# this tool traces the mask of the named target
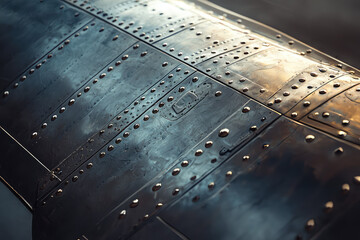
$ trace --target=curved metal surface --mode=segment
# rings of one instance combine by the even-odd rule
[[[0,174],[34,211],[33,239],[299,239],[316,239],[359,238],[357,229],[360,198],[359,145],[359,71],[262,24],[217,7],[205,1],[194,4],[184,1],[152,0],[148,1],[116,0],[32,2],[18,0],[1,2],[1,24],[6,25],[5,16],[16,27],[0,37],[4,54],[0,59],[0,72],[2,96],[0,100],[0,136],[3,157],[0,161]],[[29,8],[35,9],[35,14],[26,13]]]

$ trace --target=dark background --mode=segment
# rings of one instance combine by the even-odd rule
[[[360,0],[268,0],[210,0],[223,7],[273,27],[299,40],[357,68],[360,68]],[[31,225],[32,215],[12,193],[8,190],[6,186],[0,183],[0,239],[9,240],[24,240],[31,239]]]
[[[359,69],[360,67],[360,0],[261,0],[211,0],[209,1],[230,10],[263,23],[283,32],[325,53]]]

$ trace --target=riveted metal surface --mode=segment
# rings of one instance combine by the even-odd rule
[[[309,124],[315,127],[325,131],[338,137],[355,143],[360,145],[360,88],[358,84],[333,98],[323,104],[317,108],[301,119],[302,122]]]
[[[96,12],[96,15],[108,22],[119,27],[125,31],[138,37],[148,42],[152,43],[183,30],[184,29],[192,26],[202,21],[203,19],[202,15],[198,13],[194,13],[191,6],[185,4],[181,4],[181,2],[169,2],[157,0],[147,1],[138,3],[133,1],[126,1],[121,3],[113,2],[114,7],[107,7],[108,10],[100,9],[94,10],[91,12]],[[93,3],[81,3],[77,2],[75,3],[87,11],[92,9],[88,7]],[[96,1],[93,5],[97,6]]]
[[[1,53],[0,60],[0,90],[2,90],[10,84],[19,74],[52,49],[54,45],[58,44],[84,24],[91,20],[91,17],[86,14],[81,14],[71,7],[63,5],[62,1],[35,1],[19,0],[15,1],[9,0],[3,0],[0,6],[0,27],[1,31],[0,38]]]
[[[62,43],[45,57],[24,73],[26,79],[20,83],[16,89],[9,89],[9,96],[2,98],[0,102],[0,111],[8,113],[0,115],[0,120],[5,129],[11,133],[17,138],[26,146],[32,146],[37,140],[39,136],[38,129],[44,123],[50,119],[43,120],[59,106],[71,109],[73,104],[78,99],[76,98],[64,104],[63,101],[70,96],[99,71],[122,52],[136,41],[130,37],[125,35],[106,24],[96,20],[81,29]],[[56,165],[56,160],[59,160],[56,156],[59,152],[44,148],[40,153],[47,157],[39,159],[50,168]],[[53,114],[51,121],[56,121],[57,117],[61,113]],[[104,32],[98,32],[101,27],[108,27]],[[118,39],[113,40],[114,36],[118,36]],[[62,126],[62,130],[67,127]],[[32,135],[36,132],[36,136]]]
[[[175,35],[171,36],[160,41],[154,44],[159,48],[168,53],[182,60],[191,65],[195,65],[207,59],[227,51],[240,47],[242,42],[247,41],[252,37],[248,36],[239,29],[235,27],[232,27],[216,20],[211,19],[184,30]]]
[[[104,128],[108,128],[107,124],[109,120],[120,114],[126,108],[137,99],[140,99],[145,92],[154,92],[148,97],[151,99],[139,100],[138,104],[145,110],[149,103],[153,102],[166,93],[167,87],[171,87],[177,79],[165,82],[160,85],[160,80],[180,63],[176,60],[161,53],[150,46],[142,43],[135,43],[129,49],[122,53],[104,68],[99,71],[98,74],[90,78],[84,85],[65,100],[59,107],[40,123],[38,123],[38,127],[32,131],[39,134],[30,149],[41,159],[47,159],[46,164],[52,168],[58,164],[92,136]],[[135,112],[129,112],[128,122],[136,117]],[[111,129],[112,131],[121,130],[121,127]],[[72,99],[76,101],[70,106],[68,106]],[[114,99],[122,99],[119,101],[114,101]],[[45,128],[43,126],[44,122],[47,124]],[[43,151],[44,148],[49,150]],[[137,111],[141,111],[138,107]]]
[[[160,208],[164,207],[181,196],[192,187],[198,183],[204,176],[223,162],[238,149],[264,129],[269,124],[277,118],[278,114],[250,100],[230,116],[189,151],[174,162],[166,171],[159,174],[112,211],[103,221],[99,223],[95,233],[88,234],[98,239],[111,239],[121,235],[122,240],[131,234],[134,228],[139,228],[143,224],[147,222],[142,218],[146,215],[148,218],[158,214]],[[141,204],[135,209],[129,207],[129,203],[134,199],[138,199]],[[113,232],[108,231],[107,236],[102,236],[103,232],[108,226],[112,226]],[[119,213],[125,210],[128,214],[123,219],[119,219]]]
[[[238,152],[230,159],[210,174],[175,203],[160,213],[161,218],[180,232],[191,239],[297,239],[308,238],[320,232],[350,208],[359,204],[360,196],[360,190],[358,185],[354,184],[353,179],[358,173],[358,160],[355,156],[359,154],[360,149],[314,130],[282,118],[273,124]],[[359,236],[354,227],[351,233],[344,231],[343,236],[352,237],[354,233]],[[354,224],[359,222],[355,212],[349,220]],[[203,231],[194,231],[194,222]],[[352,190],[347,192],[347,187]],[[345,188],[342,184],[348,184]]]
[[[82,109],[86,109],[88,116],[80,118],[79,123],[65,119],[65,123],[74,122],[75,127],[72,127],[64,136],[65,139],[58,143],[49,144],[49,148],[59,147],[58,151],[63,155],[62,145],[67,144],[70,149],[65,151],[67,153],[74,150],[73,147],[78,147],[81,142],[80,135],[83,142],[87,141],[62,162],[53,168],[55,174],[61,178],[67,177],[71,172],[87,160],[101,148],[133,122],[161,98],[184,80],[190,74],[194,72],[194,70],[184,65],[179,65],[167,74],[166,73],[173,68],[176,61],[158,53],[148,45],[147,49],[149,57],[144,59],[144,67],[138,68],[139,60],[138,55],[144,53],[145,46],[135,44],[136,50],[132,48],[129,50],[129,58],[118,65],[119,61],[117,58],[111,65],[115,67],[112,71],[108,72],[106,78],[97,82],[89,91],[90,97],[81,105],[77,111],[81,112]],[[40,190],[39,198],[55,185],[51,180],[51,174],[41,182],[39,192]],[[43,137],[42,146],[48,142],[56,139],[48,133],[39,132]],[[57,126],[48,126],[56,128],[50,134],[61,137],[64,130]],[[137,96],[134,100],[130,97],[121,101],[117,101],[111,102],[112,99],[116,99],[123,96],[133,96]],[[77,128],[82,126],[86,127],[90,125],[92,129],[83,130],[79,133]],[[98,99],[106,103],[99,106],[92,104]],[[162,68],[163,60],[169,61],[167,65]],[[68,119],[77,115],[75,113],[70,112]],[[152,78],[147,77],[148,72],[153,72]],[[155,59],[150,65],[148,61]],[[100,93],[104,95],[100,97],[96,96]],[[113,118],[108,122],[106,122],[108,118]],[[117,79],[122,79],[120,84]],[[93,109],[95,107],[101,110]],[[89,122],[90,119],[94,120]]]
[[[88,227],[101,220],[104,215],[128,198],[132,194],[157,175],[168,168],[182,155],[188,151],[230,115],[249,100],[235,91],[210,79],[199,73],[194,73],[176,88],[161,99],[151,108],[110,142],[94,156],[87,161],[50,195],[56,196],[57,189],[62,189],[61,196],[52,198],[48,196],[43,200],[47,204],[38,208],[35,214],[39,217],[35,224],[39,226],[47,221],[56,222],[65,218],[73,222],[74,229],[68,229],[71,224],[66,226],[67,232],[55,225],[48,226],[46,233],[42,231],[37,232],[38,237],[47,235],[60,238],[74,237],[74,232],[79,234],[83,231],[89,231]],[[199,97],[199,103],[190,106],[191,110],[176,120],[166,118],[161,113],[172,114],[176,111],[172,108],[163,108],[168,105],[173,106],[177,100],[190,92],[207,96],[203,98]],[[208,86],[206,95],[203,88],[200,92],[196,91],[201,86]],[[221,104],[224,98],[232,100],[225,106]],[[214,95],[219,91],[223,93],[219,96]],[[71,181],[77,175],[76,183]],[[87,168],[90,162],[94,166]],[[246,131],[250,131],[247,127]]]

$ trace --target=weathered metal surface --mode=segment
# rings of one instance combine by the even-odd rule
[[[227,118],[230,113],[235,111],[244,105],[249,100],[236,92],[198,73],[190,76],[176,88],[159,100],[157,104],[143,114],[132,124],[123,131],[87,161],[50,195],[56,196],[57,189],[62,189],[62,196],[53,198],[49,196],[42,201],[47,203],[37,209],[38,215],[42,217],[35,222],[40,225],[44,221],[57,221],[66,216],[73,215],[74,229],[70,230],[67,225],[67,231],[58,227],[49,227],[47,234],[69,237],[82,230],[87,236],[88,227],[98,221],[119,204],[127,199],[160,173],[172,166],[176,160],[191,149],[209,133]],[[193,104],[187,100],[184,111],[176,113],[177,109],[173,106],[179,105],[179,100],[191,93],[196,97]],[[248,127],[243,128],[244,134],[252,134],[250,122]],[[221,101],[225,98],[231,99],[228,105],[224,107]],[[259,127],[272,119],[261,122],[261,117],[257,120],[262,123]],[[218,91],[222,93],[219,97],[215,95]],[[79,175],[79,170],[86,171]],[[72,182],[75,175],[77,182]],[[81,205],[74,204],[74,200]],[[85,213],[91,211],[90,216]],[[92,167],[88,169],[90,162]],[[70,210],[72,206],[77,208]],[[102,200],[106,198],[106,203]],[[81,218],[86,216],[86,220]]]
[[[334,236],[342,232],[349,238],[357,230],[352,225],[348,231],[339,221],[354,225],[360,197],[356,184],[360,182],[358,156],[360,140],[358,102],[359,71],[322,54],[287,36],[279,36],[276,31],[245,18],[236,20],[235,15],[227,11],[228,19],[205,11],[223,12],[203,2],[199,3],[203,8],[186,2],[153,0],[147,1],[79,1],[27,3],[19,0],[2,4],[0,9],[13,19],[22,19],[37,27],[32,35],[29,25],[11,23],[17,27],[1,37],[3,51],[15,48],[8,43],[13,39],[17,47],[13,59],[0,68],[0,76],[6,78],[0,102],[0,126],[19,141],[16,149],[3,150],[6,158],[19,149],[19,157],[14,161],[0,160],[0,172],[26,200],[34,204],[34,239],[160,239],[199,239],[259,239],[294,238],[298,233],[305,238]],[[27,12],[30,5],[37,9],[31,17]],[[328,230],[330,226],[339,226],[339,232]],[[3,146],[11,145],[9,138],[5,137]],[[322,213],[323,203],[331,212]],[[39,21],[50,14],[49,21]],[[18,31],[26,33],[23,39]],[[341,187],[346,194],[340,195]],[[23,168],[17,168],[24,161]]]
[[[91,16],[82,12],[81,14],[69,5],[65,5],[60,1],[34,1],[20,0],[16,1],[8,0],[3,0],[0,6],[0,27],[1,31],[0,38],[1,51],[0,62],[0,90],[2,90],[10,84],[15,78],[19,78],[22,71],[44,56],[58,44],[64,40],[80,27],[91,20]]]
[[[228,161],[215,170],[170,207],[160,213],[160,217],[170,225],[191,239],[293,239],[308,238],[321,235],[320,230],[325,229],[344,214],[348,214],[348,220],[352,226],[359,223],[357,215],[358,211],[349,214],[349,210],[357,205],[360,198],[360,188],[353,179],[358,173],[358,156],[360,149],[311,129],[282,118],[273,124],[255,139],[238,152]],[[354,228],[347,232],[341,232],[345,239],[359,238],[358,229]],[[201,231],[193,229],[195,223],[197,229],[202,229]],[[194,167],[195,172],[199,169]]]
[[[61,122],[61,117],[71,111],[73,107],[77,108],[76,100],[82,103],[81,96],[72,96],[74,91],[77,93],[82,90],[84,84],[86,83],[105,66],[122,52],[133,44],[135,40],[129,36],[122,33],[108,25],[97,20],[94,20],[61,43],[44,57],[23,73],[24,81],[21,81],[15,89],[8,89],[9,95],[1,99],[0,104],[0,111],[8,113],[0,115],[0,122],[4,127],[8,131],[23,143],[27,147],[35,152],[43,163],[50,168],[55,166],[65,157],[67,152],[58,148],[62,139],[57,135],[54,140],[58,142],[50,148],[46,146],[36,143],[41,137],[42,132],[51,131],[51,126],[56,122]],[[67,134],[66,128],[70,126],[66,124],[58,126],[58,131],[54,134]],[[62,107],[67,110],[61,111],[57,110]],[[67,148],[66,139],[63,147]],[[101,28],[107,28],[100,33]],[[54,114],[48,117],[50,113]]]

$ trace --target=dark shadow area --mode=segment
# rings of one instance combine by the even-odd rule
[[[209,0],[220,6],[275,28],[317,49],[325,53],[357,68],[360,68],[360,50],[359,46],[360,40],[360,1],[354,0],[331,1],[323,0]]]

